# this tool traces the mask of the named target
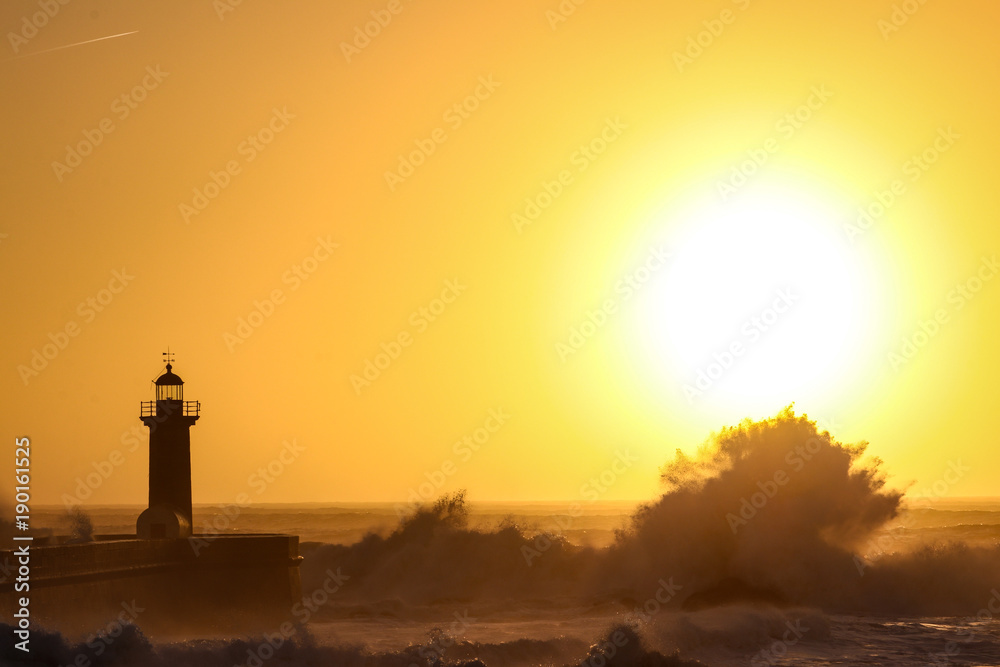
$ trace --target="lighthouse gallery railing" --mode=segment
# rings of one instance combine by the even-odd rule
[[[140,417],[154,417],[160,414],[170,414],[178,410],[184,416],[199,416],[200,406],[200,401],[176,401],[168,400],[166,401],[149,401],[140,403]],[[162,405],[158,414],[157,407],[158,402]]]

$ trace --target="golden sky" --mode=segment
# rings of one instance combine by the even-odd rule
[[[189,399],[202,401],[202,418],[192,431],[195,502],[226,503],[247,491],[256,502],[405,500],[468,487],[471,500],[606,500],[650,497],[658,487],[658,468],[679,448],[691,451],[712,431],[746,417],[765,418],[791,402],[843,441],[869,440],[897,486],[944,495],[996,495],[1000,454],[993,423],[1000,366],[996,204],[1000,6],[993,2],[727,0],[706,3],[527,0],[476,4],[428,0],[280,3],[191,0],[153,4],[103,0],[11,0],[1,8],[4,212],[0,230],[3,433],[32,438],[34,501],[58,504],[84,484],[88,503],[146,503],[146,434],[137,417],[169,344]]]

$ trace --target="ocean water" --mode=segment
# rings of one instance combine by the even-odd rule
[[[866,459],[863,445],[844,445],[789,410],[773,418],[722,430],[692,457],[679,453],[662,468],[663,493],[645,503],[564,503],[476,503],[458,493],[401,514],[391,504],[253,505],[232,518],[219,507],[195,506],[195,527],[199,532],[290,532],[300,535],[302,593],[315,604],[291,636],[223,636],[208,628],[196,635],[145,637],[137,626],[115,641],[115,655],[93,665],[387,666],[400,667],[571,665],[592,667],[690,665],[1000,665],[1000,499],[909,498],[887,486],[876,459]],[[140,507],[92,507],[87,510],[97,534],[130,534]],[[34,519],[64,533],[70,526],[64,510],[35,508]],[[73,656],[72,638],[50,635],[39,643],[52,646],[51,656]],[[318,595],[333,577],[339,578],[335,593]]]
[[[193,520],[195,532],[229,532],[233,533],[280,532],[298,535],[301,543],[318,542],[333,544],[354,544],[370,533],[387,535],[400,524],[401,518],[412,513],[413,508],[403,503],[308,503],[304,504],[256,504],[240,509],[239,516],[232,518],[233,508],[219,505],[193,505]],[[527,531],[559,531],[578,501],[540,503],[521,502],[517,503],[480,502],[470,503],[469,528],[487,530],[497,527],[506,519],[512,519]],[[584,504],[570,525],[562,531],[575,545],[606,546],[613,541],[615,530],[623,527],[640,502],[617,501]],[[136,519],[146,506],[93,506],[85,508],[96,534],[134,534]],[[70,529],[70,519],[63,506],[41,506],[34,511],[35,523],[63,535]]]
[[[309,619],[308,630],[283,645],[284,657],[260,660],[265,664],[394,664],[394,658],[407,657],[401,664],[432,664],[439,656],[447,665],[480,658],[488,665],[600,665],[610,646],[619,656],[607,656],[606,664],[629,664],[652,653],[707,665],[1000,665],[1000,619],[1000,592],[1000,580],[982,592],[981,606],[956,615],[864,613],[749,601],[689,610],[670,604],[645,606],[642,600],[605,594],[569,595],[539,590],[534,594],[495,595],[477,588],[474,594],[441,597],[395,594],[388,585],[376,595],[349,595],[326,604]],[[355,549],[367,534],[388,538],[401,528],[401,517],[391,503],[342,503],[338,504],[262,505],[245,508],[235,520],[213,505],[195,506],[195,524],[204,531],[292,533],[299,535],[304,556],[303,591],[319,584],[319,569],[336,561],[329,548]],[[1000,542],[1000,499],[920,499],[903,503],[903,511],[862,541],[873,567],[884,557],[953,542],[993,550]],[[616,532],[626,528],[639,503],[595,502],[573,516],[568,503],[468,503],[465,530],[490,534],[512,525],[526,536],[546,533],[564,540],[568,548],[588,547],[599,553],[615,543]],[[269,656],[266,638],[221,637],[208,630],[200,636],[153,638],[159,659],[183,660],[188,664],[256,664],[254,657]],[[129,534],[142,507],[89,507],[96,534]],[[642,656],[628,656],[612,639],[615,627],[631,622],[642,645]],[[36,522],[64,534],[70,524],[63,508],[37,509]],[[235,642],[243,649],[235,655],[220,648]],[[399,591],[411,590],[412,582],[402,580]],[[927,587],[932,582],[914,581],[912,586]],[[544,543],[527,542],[538,551]]]
[[[412,512],[412,508],[402,503],[307,503],[303,504],[257,504],[241,509],[238,517],[231,519],[232,509],[219,505],[194,505],[194,525],[197,532],[217,531],[234,533],[279,532],[298,535],[301,543],[315,542],[346,545],[356,543],[369,533],[387,535],[400,525],[401,519]],[[1000,498],[917,498],[904,499],[902,513],[872,533],[864,545],[875,552],[896,551],[922,544],[958,541],[974,545],[996,545],[1000,539]],[[623,501],[584,503],[567,502],[469,502],[469,528],[489,531],[509,519],[528,532],[559,532],[575,545],[605,547],[615,540],[615,531],[628,527],[629,518],[643,503]],[[94,506],[85,508],[96,534],[134,534],[136,519],[146,506]],[[57,534],[65,534],[70,528],[70,518],[62,506],[41,506],[35,510],[36,524]]]

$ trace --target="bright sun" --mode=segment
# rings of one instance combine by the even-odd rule
[[[773,411],[776,405],[798,400],[827,404],[867,356],[878,319],[872,296],[873,277],[843,231],[843,216],[831,205],[801,190],[763,184],[748,187],[730,202],[703,202],[668,220],[671,232],[664,243],[672,254],[669,266],[642,297],[640,324],[644,355],[691,405],[700,403],[749,411]]]

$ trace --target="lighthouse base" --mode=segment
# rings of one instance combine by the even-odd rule
[[[137,530],[137,536],[141,539],[172,539],[189,538],[192,534],[191,524],[188,518],[175,508],[166,504],[159,504],[144,510],[138,518],[136,526]]]

